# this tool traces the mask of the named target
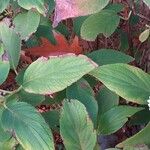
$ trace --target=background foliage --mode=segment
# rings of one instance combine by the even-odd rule
[[[150,0],[145,0],[141,1],[135,0],[131,1],[109,0],[34,0],[20,0],[16,1],[12,0],[1,0],[0,3],[0,149],[9,150],[15,149],[16,150],[52,150],[56,149],[77,150],[97,150],[102,149],[113,150],[124,149],[122,150],[137,149],[148,150],[150,147],[150,116],[148,104],[148,100],[150,97],[150,63],[149,65],[150,51]],[[108,143],[111,137],[118,138],[115,142]]]

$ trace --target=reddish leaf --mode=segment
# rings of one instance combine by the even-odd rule
[[[78,37],[76,36],[73,40],[72,44],[69,44],[65,38],[65,37],[60,34],[54,33],[56,41],[57,41],[57,44],[55,45],[51,44],[48,39],[44,38],[41,38],[42,44],[39,46],[31,48],[25,50],[27,55],[38,56],[38,57],[42,56],[46,57],[50,56],[54,56],[70,53],[74,53],[78,55],[79,54],[82,52],[82,48],[79,45],[78,41]]]
[[[64,20],[68,18],[76,17],[80,16],[84,16],[99,12],[102,9],[109,3],[109,0],[56,0],[55,14],[53,26],[56,27],[61,20]]]

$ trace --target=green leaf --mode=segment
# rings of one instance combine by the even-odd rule
[[[105,9],[108,9],[114,11],[116,13],[118,13],[123,10],[124,6],[122,3],[109,3],[111,4],[107,5]]]
[[[58,132],[59,130],[59,126],[60,112],[56,110],[51,111],[42,113],[42,115],[46,121],[48,125],[49,125],[51,129]]]
[[[18,100],[29,103],[30,104],[34,106],[36,106],[43,102],[45,100],[45,96],[37,94],[28,93],[23,90],[19,91],[18,93],[16,93],[17,98],[18,96]]]
[[[3,44],[0,42],[0,59],[2,57],[4,53],[5,53]]]
[[[9,62],[7,61],[1,61],[0,59],[0,85],[5,81],[8,75],[10,68]]]
[[[51,25],[48,26],[44,25],[40,25],[38,28],[38,29],[35,35],[39,38],[44,37],[48,39],[52,44],[56,44],[56,39],[55,41],[54,35],[52,30],[53,30]]]
[[[89,118],[84,105],[78,101],[76,100],[72,100],[69,102],[70,101],[65,101],[64,103],[62,112],[60,120],[60,132],[63,139],[66,150],[90,150],[94,149],[96,142],[96,133],[94,130],[92,122]]]
[[[16,148],[16,150],[24,150],[22,146],[21,145],[17,145]]]
[[[95,51],[86,55],[99,65],[113,64],[116,63],[128,63],[133,61],[134,59],[134,58],[130,56],[115,50],[111,49],[102,49]]]
[[[23,81],[23,85],[24,90],[30,93],[41,94],[51,94],[62,90],[69,86],[73,83],[80,79],[81,77],[89,72],[94,69],[97,65],[86,57],[87,56],[81,55],[77,56],[70,54],[72,55],[65,55],[58,57],[50,57],[49,59],[42,57],[30,65],[25,72]]]
[[[39,13],[44,14],[42,15],[46,15],[46,9],[44,5],[44,0],[29,0],[31,1],[27,0],[18,0],[18,4],[25,9],[29,10],[32,9],[37,9]]]
[[[126,99],[126,100],[141,104],[147,104],[147,101],[150,95],[150,75],[146,73],[140,69],[126,64],[112,64],[108,65],[105,65],[98,68],[91,72],[90,74],[98,79],[109,89],[115,92],[116,93],[120,96]]]
[[[126,146],[134,146],[142,144],[150,145],[150,133],[149,135],[150,131],[150,122],[146,127],[136,134],[130,138],[129,138],[116,146],[119,148],[122,148]]]
[[[42,105],[47,105],[56,104],[57,105],[58,103],[58,106],[61,102],[62,104],[62,102],[66,97],[66,90],[62,90],[64,91],[57,92],[54,97],[51,97],[47,96],[46,95],[45,100],[46,101],[42,102]]]
[[[3,130],[1,123],[2,125],[1,120],[3,110],[4,109],[0,107],[0,147],[1,149],[1,145],[5,145],[3,144],[11,138],[11,134],[9,134],[9,133],[4,131],[4,128]]]
[[[17,139],[24,149],[33,150],[31,149],[42,150],[40,149],[49,150],[54,150],[53,139],[52,134],[48,126],[45,121],[35,108],[28,104],[23,102],[13,102],[15,103],[11,103],[7,104],[6,108],[3,112],[1,120],[2,120],[2,125],[5,130],[7,130],[14,131]]]
[[[16,77],[15,79],[18,85],[22,85],[25,71],[26,71],[26,68],[23,68]]]
[[[35,32],[36,32],[37,29],[40,22],[40,14],[38,12],[31,10],[30,10],[27,12],[19,14],[15,17],[13,22],[15,26],[15,31],[21,35],[21,39],[25,39],[27,40],[30,35]]]
[[[44,0],[47,2],[48,6],[48,12],[49,16],[54,10],[55,6],[55,0]]]
[[[10,0],[1,0],[0,3],[0,13],[1,13],[5,10],[8,5]]]
[[[2,143],[0,141],[0,149],[3,150],[13,150],[17,143],[15,139],[13,138],[11,138],[11,139],[7,141]]]
[[[127,33],[121,30],[119,30],[120,36],[120,45],[119,49],[122,51],[127,51],[129,48],[128,35]]]
[[[139,125],[148,124],[146,123],[150,122],[150,113],[149,109],[145,109],[143,110],[138,112],[134,115],[132,117],[129,122],[130,125]]]
[[[2,21],[0,24],[0,41],[1,39],[4,45],[4,48],[6,51],[9,57],[10,64],[12,69],[15,69],[17,67],[19,60],[20,56],[21,44],[21,40],[18,35],[14,32],[14,30],[10,28],[5,24]]]
[[[150,7],[150,0],[143,0],[144,2],[144,4],[145,2],[147,6]]]
[[[86,80],[82,79],[80,80],[69,87],[68,87],[66,91],[67,99],[76,99],[82,103],[86,107],[87,111],[88,112],[90,117],[95,125],[96,125],[97,120],[98,106],[96,101],[94,97],[94,93],[92,88],[90,86]]]
[[[67,26],[62,23],[59,23],[57,27],[56,26],[55,30],[62,34],[66,37],[70,36],[70,33],[67,27]]]
[[[80,16],[82,17],[78,17],[73,20],[73,29],[77,36],[80,36],[80,32],[81,28],[82,25],[85,20],[86,18],[87,20],[87,16]]]
[[[139,37],[139,40],[143,43],[144,42],[149,38],[150,34],[150,29],[147,29],[141,33]]]
[[[81,37],[86,40],[92,41],[96,39],[97,35],[101,34],[100,33],[104,34],[104,36],[109,37],[116,29],[119,24],[120,20],[119,16],[112,10],[106,9],[104,10],[103,10],[96,14],[89,16],[83,23],[81,29]]]
[[[87,82],[88,80],[88,82],[93,89],[99,81],[95,78],[87,74],[87,75],[84,76],[84,78]]]
[[[119,96],[105,87],[102,87],[98,93],[97,92],[96,99],[98,103],[98,117],[99,117],[104,114],[104,113],[108,111],[115,106],[117,106],[119,103]]]
[[[115,132],[121,128],[128,120],[129,116],[130,117],[137,112],[143,109],[143,108],[132,107],[128,106],[115,106],[115,107],[106,112],[99,118],[98,129],[100,133],[101,134],[106,135],[111,134]]]

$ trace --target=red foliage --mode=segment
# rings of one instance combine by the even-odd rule
[[[26,51],[26,55],[35,56],[39,57],[42,56],[46,57],[50,56],[54,56],[70,53],[75,53],[77,55],[81,53],[82,52],[82,48],[79,45],[78,37],[76,35],[72,42],[73,43],[69,44],[63,35],[56,33],[54,33],[55,38],[57,42],[56,46],[55,44],[54,46],[53,44],[49,42],[49,40],[45,38],[41,38],[41,42],[42,41],[40,46],[35,47],[24,50]]]

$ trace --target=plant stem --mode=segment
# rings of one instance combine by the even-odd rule
[[[9,91],[0,89],[0,92],[7,94],[11,94],[12,92],[13,91]]]

